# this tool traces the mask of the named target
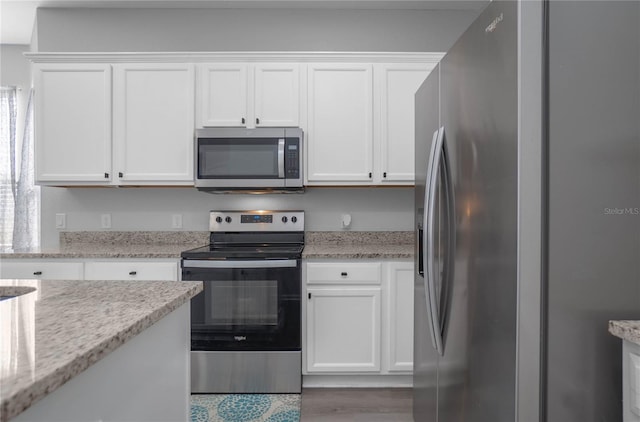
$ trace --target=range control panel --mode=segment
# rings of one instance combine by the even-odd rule
[[[236,231],[240,232],[247,231],[304,231],[304,211],[297,210],[287,211],[253,210],[255,211],[211,211],[209,222],[210,232],[221,231],[227,232]]]

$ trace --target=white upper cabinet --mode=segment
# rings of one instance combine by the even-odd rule
[[[376,68],[378,79],[376,85],[379,89],[378,93],[380,117],[378,128],[379,132],[378,165],[374,176],[376,184],[414,184],[415,112],[415,93],[430,72],[430,68],[423,64],[383,64]]]
[[[300,89],[299,66],[295,64],[285,63],[283,64],[259,64],[254,66],[254,79],[255,83],[254,110],[253,121],[256,127],[272,126],[277,127],[299,127]]]
[[[247,125],[248,118],[247,109],[247,64],[204,64],[198,66],[198,84],[197,88],[198,104],[198,127],[218,126],[231,127],[243,127]]]
[[[198,127],[253,127],[282,126],[294,127],[299,125],[300,82],[299,73],[299,65],[295,63],[267,64],[244,64],[240,63],[222,64],[199,64],[199,72],[197,93],[198,97]]]
[[[107,64],[38,64],[33,67],[35,94],[35,161],[36,183],[43,184],[63,185],[84,184],[109,184],[112,178],[111,169],[111,67]]]
[[[194,106],[194,69],[192,64],[150,64],[114,64],[114,171],[119,184],[156,184],[161,183],[170,185],[193,184]]]
[[[372,179],[373,165],[373,85],[371,64],[326,64],[310,64],[308,68],[308,121],[307,144],[307,179],[309,184],[352,184],[359,182],[369,183]]]

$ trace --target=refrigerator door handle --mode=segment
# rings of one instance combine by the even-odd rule
[[[433,134],[426,179],[424,201],[423,228],[427,232],[422,237],[422,254],[425,290],[425,296],[428,319],[428,324],[430,328],[432,343],[435,350],[442,356],[442,344],[437,305],[433,267],[434,222],[435,208],[435,199],[437,171],[433,172],[435,167],[437,170],[441,148],[438,147],[438,142],[441,138],[439,129]]]
[[[447,144],[445,129],[441,127],[442,137],[441,164],[443,169],[441,186],[445,195],[445,201],[444,206],[446,210],[446,246],[442,276],[441,290],[439,306],[439,325],[442,344],[442,352],[444,352],[446,335],[450,311],[453,283],[456,229],[455,224],[455,195],[451,170],[450,156]]]

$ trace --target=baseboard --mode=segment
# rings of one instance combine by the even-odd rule
[[[303,375],[303,388],[411,388],[413,385],[413,379],[412,375]]]

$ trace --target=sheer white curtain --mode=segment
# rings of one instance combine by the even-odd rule
[[[24,115],[25,122],[21,141],[17,138],[16,123],[18,114],[17,105],[17,87],[1,87],[0,92],[0,243],[0,248],[7,249],[22,250],[39,246],[39,187],[34,185],[33,129],[32,90],[28,94],[28,99]]]

